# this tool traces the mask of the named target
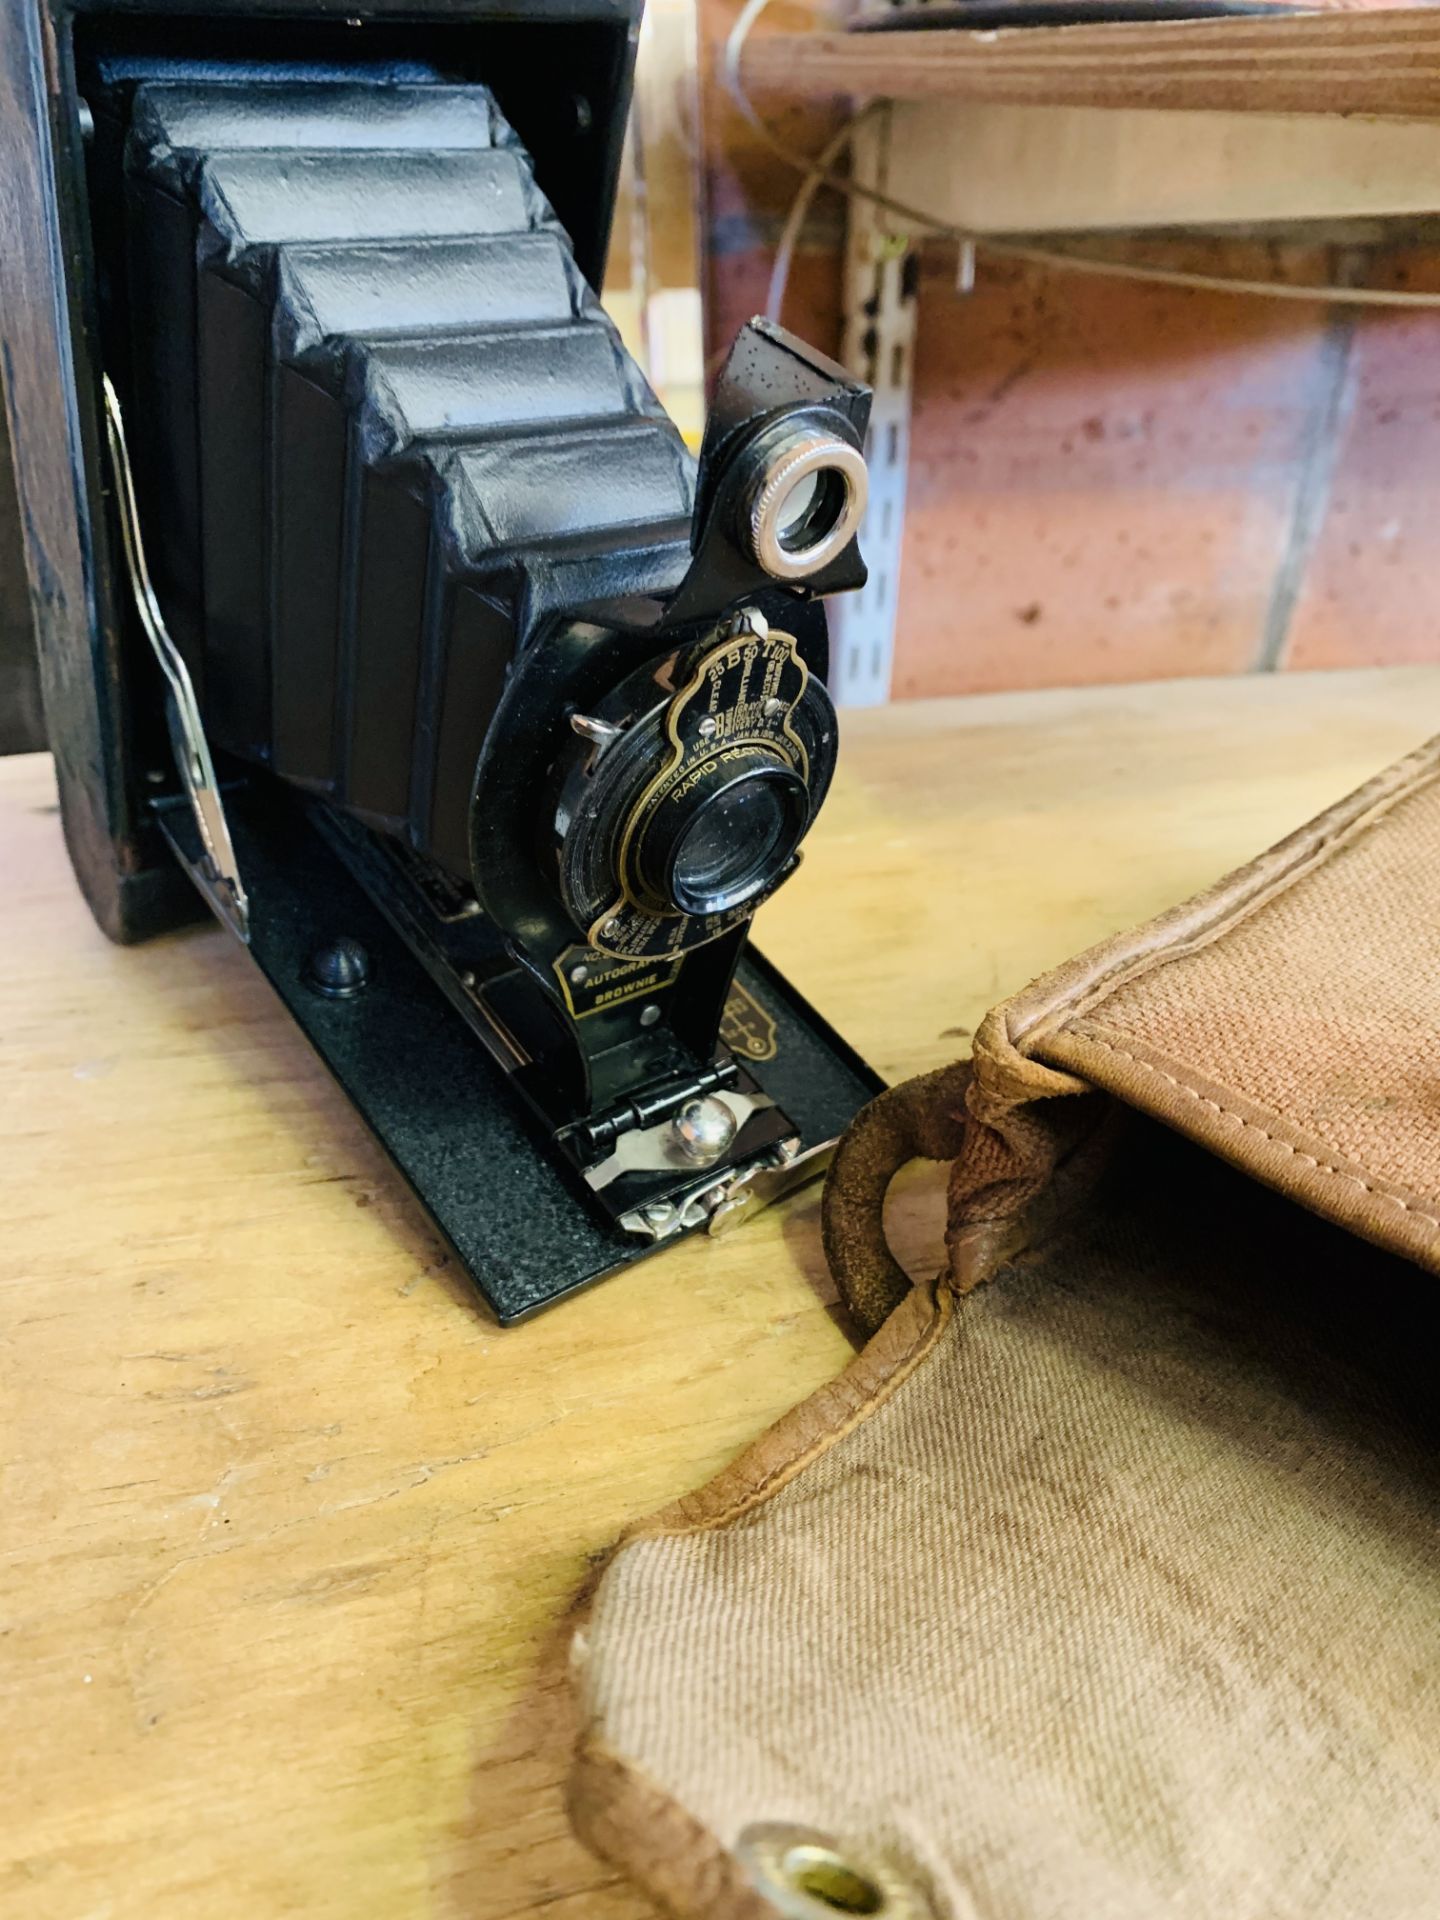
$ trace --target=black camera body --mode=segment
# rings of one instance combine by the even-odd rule
[[[636,22],[628,9],[436,7],[432,32],[287,8],[288,31],[224,14],[213,24],[91,9],[69,22],[51,159],[69,142],[79,177],[53,187],[49,219],[81,228],[84,275],[55,346],[70,378],[77,444],[95,436],[75,507],[96,618],[87,639],[89,685],[77,679],[74,630],[46,635],[48,706],[73,857],[102,923],[122,938],[175,918],[174,859],[251,950],[506,1321],[683,1232],[720,1226],[823,1163],[828,1142],[878,1083],[746,943],[753,912],[795,867],[835,765],[823,593],[859,585],[868,394],[837,367],[764,321],[744,328],[719,383],[697,464],[634,364],[587,281],[603,251]],[[9,393],[22,489],[40,421],[22,376]],[[605,178],[571,179],[601,108]],[[98,732],[105,769],[67,765],[66,739]]]

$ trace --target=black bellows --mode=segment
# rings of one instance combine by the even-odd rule
[[[690,456],[584,280],[516,138],[485,88],[435,83],[370,87],[338,82],[150,83],[136,92],[126,157],[134,386],[127,409],[144,442],[141,509],[160,601],[194,678],[212,741],[340,804],[462,874],[468,871],[467,817],[474,767],[510,661],[552,615],[625,595],[670,592],[687,567],[694,480]]]

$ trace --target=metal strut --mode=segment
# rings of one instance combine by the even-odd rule
[[[249,901],[242,882],[221,795],[188,668],[167,629],[148,571],[122,412],[109,374],[103,377],[107,438],[114,473],[126,569],[141,622],[168,686],[167,719],[177,767],[194,816],[204,854],[197,873],[217,913],[244,944],[249,944]]]

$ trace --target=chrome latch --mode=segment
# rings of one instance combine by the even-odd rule
[[[679,1195],[638,1208],[621,1216],[619,1224],[627,1231],[656,1242],[702,1227],[713,1237],[731,1231],[773,1203],[826,1171],[836,1143],[830,1139],[806,1151],[794,1137],[781,1140],[740,1169],[728,1169],[717,1178],[700,1184]]]

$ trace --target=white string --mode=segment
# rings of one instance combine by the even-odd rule
[[[878,103],[871,103],[844,123],[817,156],[795,196],[780,235],[768,287],[765,309],[768,318],[778,323],[783,320],[783,308],[795,249],[815,195],[827,181],[827,175],[848,145],[861,122],[878,110]]]
[[[880,208],[907,225],[1023,263],[1120,279],[1242,295],[1356,306],[1422,309],[1440,308],[1440,293],[1254,279],[1160,267],[995,237],[942,219],[858,183],[832,170],[862,116],[880,103],[871,103],[836,133],[814,160],[801,154],[781,140],[751,102],[741,76],[741,57],[750,32],[772,0],[746,0],[725,42],[721,76],[734,105],[771,152],[805,177],[780,237],[785,254],[777,254],[766,308],[771,318],[778,319],[799,230],[816,192],[822,185]]]

